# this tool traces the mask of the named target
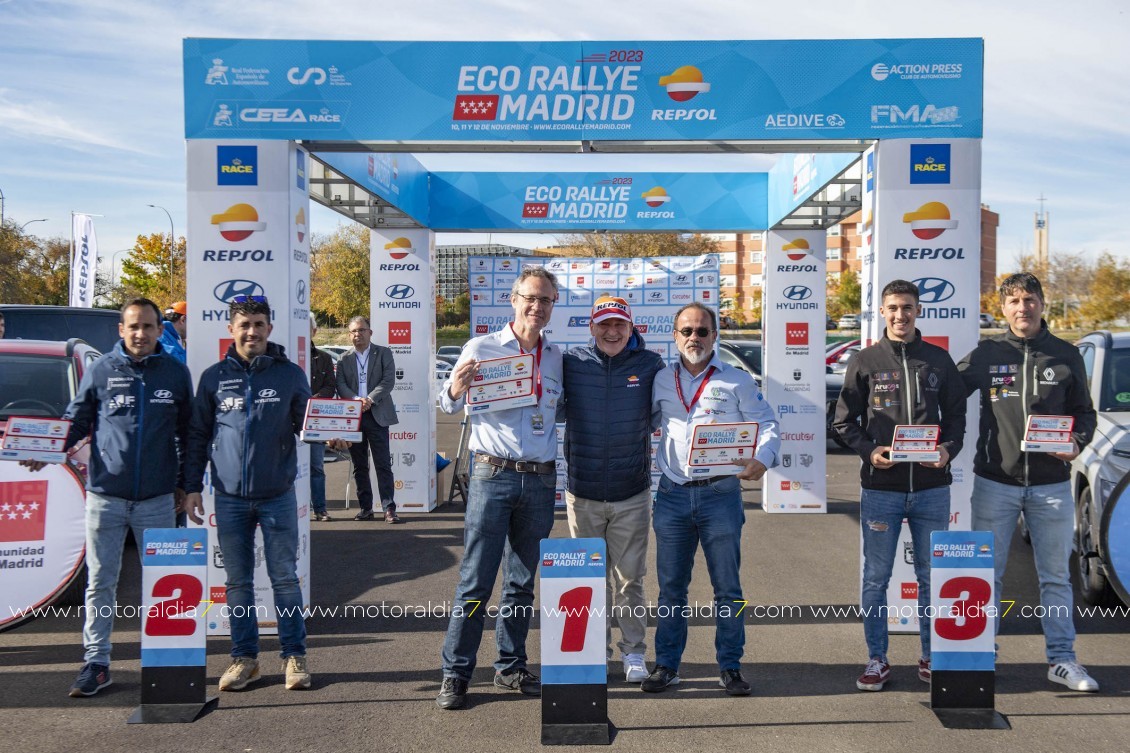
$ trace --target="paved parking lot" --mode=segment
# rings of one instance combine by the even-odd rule
[[[340,613],[310,619],[309,657],[315,683],[309,692],[284,691],[272,638],[264,638],[264,680],[247,692],[222,694],[219,709],[192,725],[125,725],[139,698],[139,638],[137,620],[122,620],[115,631],[114,686],[90,699],[75,700],[65,695],[81,661],[81,624],[77,617],[43,618],[0,636],[0,709],[6,749],[20,751],[103,750],[332,751],[532,750],[539,746],[540,703],[492,688],[493,630],[486,632],[468,710],[443,713],[432,703],[440,681],[439,654],[446,622],[441,610],[452,597],[462,545],[462,507],[447,505],[428,515],[404,516],[404,525],[353,521],[343,509],[335,522],[314,524],[312,590],[315,605]],[[1047,681],[1038,621],[1006,618],[997,675],[997,707],[1011,720],[1012,731],[954,731],[943,729],[927,706],[928,687],[916,679],[917,636],[892,638],[892,681],[882,693],[860,693],[853,684],[866,658],[861,626],[856,619],[816,615],[814,608],[858,603],[858,460],[841,452],[830,457],[828,515],[767,515],[759,510],[760,488],[752,485],[746,495],[747,522],[743,531],[743,583],[750,605],[803,607],[786,618],[749,617],[745,671],[755,690],[750,698],[726,698],[717,686],[712,619],[693,619],[680,687],[658,696],[646,695],[611,674],[608,709],[616,731],[612,749],[626,751],[751,749],[793,751],[951,750],[984,747],[1015,751],[1124,750],[1130,733],[1130,619],[1124,616],[1077,619],[1079,656],[1103,686],[1099,695],[1076,694]],[[1038,603],[1029,548],[1018,539],[1004,590],[1021,605]],[[137,604],[140,590],[136,552],[127,550],[119,602]],[[208,680],[212,691],[227,662],[228,639],[209,640]],[[342,506],[348,462],[328,464],[331,513]],[[710,602],[709,584],[701,557],[692,584],[691,601]],[[438,433],[441,449],[454,450],[458,420],[441,415]],[[531,659],[538,660],[536,621],[530,637]],[[559,513],[553,536],[567,535],[563,512]],[[658,594],[653,573],[646,584],[651,600]],[[346,618],[339,610],[346,604],[359,610]]]

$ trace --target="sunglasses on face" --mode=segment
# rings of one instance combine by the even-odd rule
[[[685,327],[680,329],[676,329],[675,332],[685,338],[689,337],[693,334],[698,336],[700,338],[706,338],[714,331],[706,327],[690,328],[692,327]]]

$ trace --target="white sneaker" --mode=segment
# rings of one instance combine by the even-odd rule
[[[1048,680],[1064,685],[1073,690],[1087,692],[1096,692],[1100,689],[1098,683],[1091,677],[1083,666],[1073,660],[1050,665],[1048,672]]]
[[[626,682],[639,683],[646,679],[649,675],[644,658],[642,654],[628,654],[623,656],[623,664]]]

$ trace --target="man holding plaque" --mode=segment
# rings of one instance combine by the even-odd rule
[[[607,545],[608,655],[611,659],[611,619],[614,614],[621,631],[620,649],[626,682],[641,682],[649,675],[644,661],[647,608],[643,587],[651,512],[651,397],[655,375],[665,367],[660,355],[647,349],[642,336],[633,328],[631,308],[624,299],[607,295],[599,297],[592,307],[589,325],[593,343],[571,349],[563,355],[565,391],[560,418],[565,421],[564,451],[568,469],[566,501],[570,535],[576,538],[603,538]]]
[[[87,585],[85,595],[84,664],[68,695],[87,698],[110,685],[111,642],[116,594],[126,534],[131,528],[139,545],[145,528],[171,528],[184,501],[183,459],[191,412],[192,386],[188,369],[164,350],[160,343],[161,312],[150,299],[134,298],[122,306],[118,344],[89,367],[63,418],[72,421],[65,445],[68,449],[90,434],[90,464],[86,484],[86,543]],[[20,463],[37,472],[45,466],[43,462],[25,460]]]
[[[527,374],[512,381],[513,390],[496,392],[511,397],[474,405],[469,444],[472,464],[465,516],[464,553],[443,652],[443,684],[435,703],[444,710],[464,707],[484,627],[484,617],[502,559],[507,558],[495,632],[498,654],[494,686],[532,696],[540,696],[540,679],[527,670],[526,640],[534,601],[534,581],[539,562],[541,539],[549,536],[554,520],[557,445],[554,419],[562,391],[562,353],[543,333],[558,297],[557,277],[540,267],[526,266],[513,285],[510,297],[515,319],[501,330],[469,340],[441,392],[440,405],[447,414],[462,410],[485,362],[484,372]]]
[[[698,302],[681,307],[674,318],[674,338],[681,358],[672,366],[656,374],[651,411],[658,416],[663,432],[656,454],[661,476],[652,517],[657,545],[656,560],[659,589],[655,668],[640,686],[644,692],[660,692],[680,682],[678,671],[687,638],[688,591],[696,550],[701,542],[714,592],[715,642],[721,687],[731,696],[750,695],[750,686],[739,671],[745,640],[740,564],[741,530],[744,520],[740,480],[758,480],[777,462],[780,444],[774,411],[765,400],[751,374],[724,363],[714,351],[717,334],[716,313]],[[756,422],[756,447],[742,448],[743,456],[715,466],[692,467],[692,440],[697,426],[736,423],[752,438]]]
[[[1097,423],[1083,360],[1078,348],[1051,334],[1043,319],[1044,297],[1040,280],[1030,273],[1018,273],[1005,278],[1000,287],[1001,309],[1010,329],[1001,334],[981,340],[977,347],[957,365],[969,394],[980,390],[981,419],[974,466],[972,505],[973,529],[994,532],[995,587],[999,614],[1002,584],[1012,537],[1021,512],[1029,529],[1039,583],[1049,680],[1079,691],[1096,692],[1100,686],[1076,660],[1073,597],[1068,565],[1073,546],[1075,508],[1070,483],[1070,462],[1092,438]],[[1054,452],[1024,451],[1021,447],[1032,416],[1071,417],[1071,450]]]
[[[948,528],[950,513],[950,462],[961,451],[966,423],[966,395],[953,361],[944,349],[924,341],[914,324],[921,311],[917,286],[905,280],[894,280],[883,287],[880,312],[885,322],[885,331],[878,343],[865,348],[849,361],[834,420],[834,428],[844,443],[862,458],[860,516],[864,558],[861,595],[864,630],[869,659],[855,686],[862,691],[881,691],[889,678],[887,607],[887,589],[892,574],[903,520],[908,521],[913,543],[918,599],[921,650],[917,672],[920,680],[931,681],[929,604],[930,600],[931,532]],[[932,443],[936,459],[913,461],[915,452],[898,452],[907,445],[920,452]],[[897,431],[915,438],[903,439]]]
[[[372,331],[369,319],[363,316],[356,316],[348,322],[348,332],[355,349],[342,356],[337,367],[337,392],[340,397],[348,399],[361,399],[363,411],[361,425],[362,441],[351,444],[349,448],[360,509],[354,520],[371,520],[375,518],[368,456],[371,451],[376,472],[380,503],[384,511],[384,520],[392,525],[400,522],[394,499],[395,487],[389,439],[389,427],[399,422],[392,396],[395,380],[395,360],[391,349],[372,342]]]

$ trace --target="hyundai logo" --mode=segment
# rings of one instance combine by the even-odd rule
[[[162,389],[154,391],[154,397],[161,399],[167,399],[172,397],[172,392],[168,390]]]
[[[223,304],[230,304],[233,298],[240,295],[255,296],[261,296],[266,295],[263,287],[254,281],[239,279],[223,281],[214,288],[214,297]]]
[[[299,304],[305,304],[306,298],[307,285],[305,280],[299,279],[296,285],[296,298]]]
[[[812,293],[811,289],[805,286],[799,285],[794,285],[785,289],[783,293],[787,299],[797,301],[805,300],[811,297]]]
[[[269,398],[277,396],[277,391],[270,388],[266,388],[259,391],[258,396],[264,398]]]
[[[415,292],[411,286],[400,284],[395,284],[387,287],[385,291],[386,296],[392,299],[401,300],[413,297]]]
[[[948,300],[955,295],[955,286],[947,280],[934,277],[923,277],[913,281],[919,291],[919,298],[921,303],[940,303]]]

